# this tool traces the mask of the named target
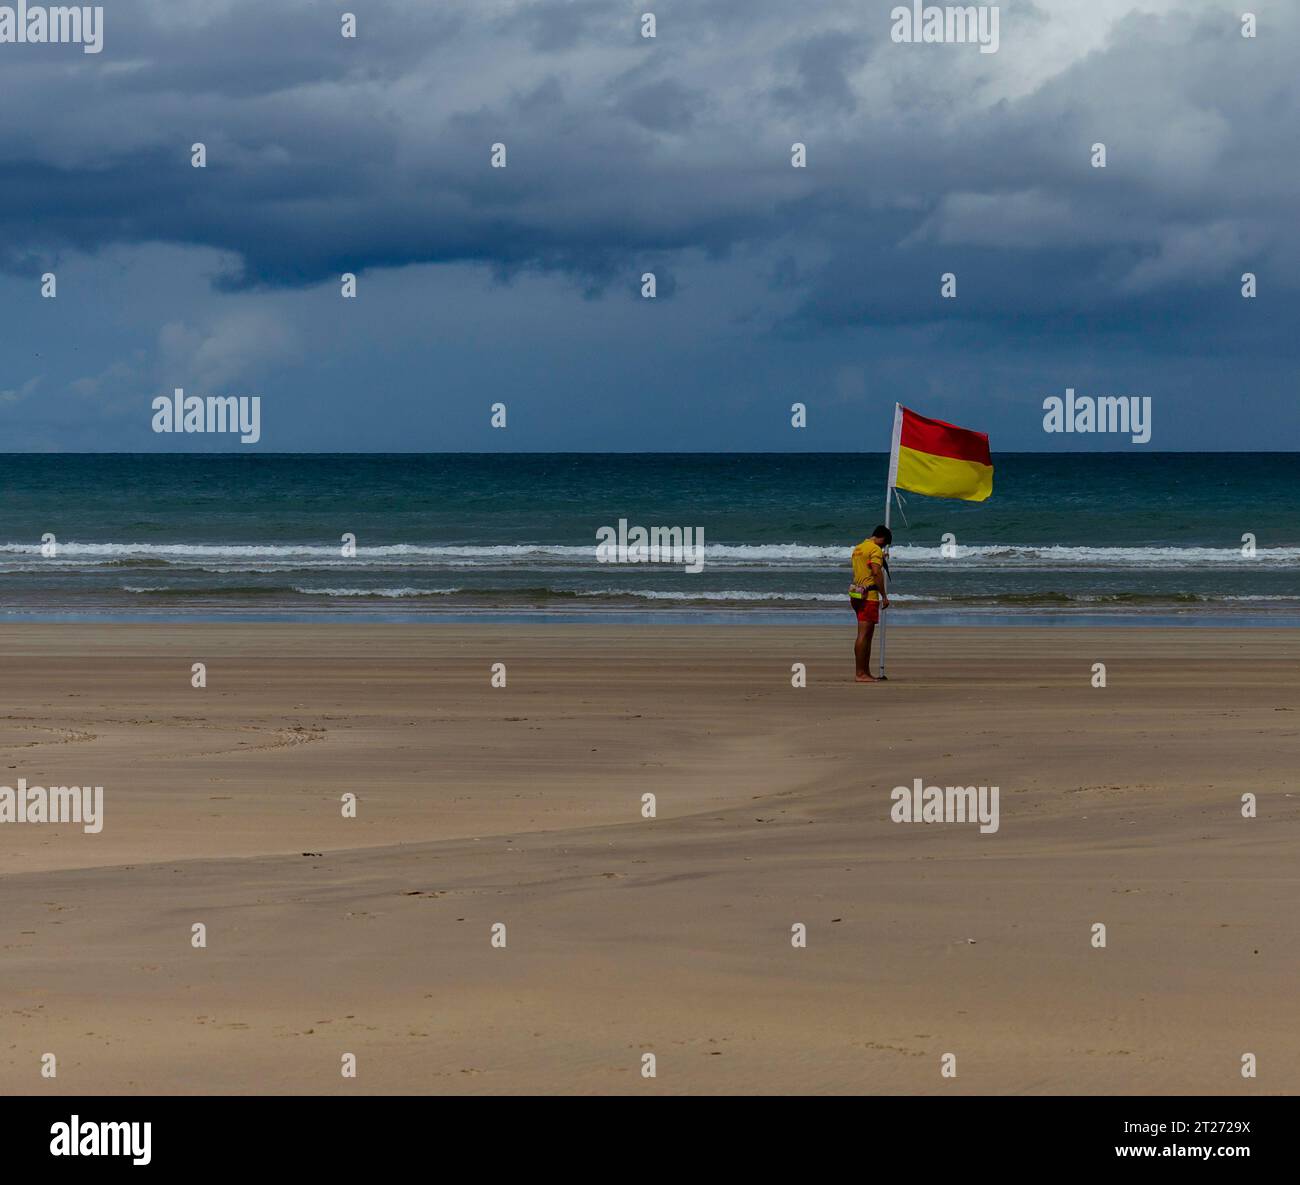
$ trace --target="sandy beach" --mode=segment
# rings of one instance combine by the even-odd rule
[[[103,785],[103,832],[53,824],[0,825],[3,896],[0,1090],[9,1093],[1294,1093],[1300,1090],[1296,906],[1300,896],[1300,636],[1285,630],[899,628],[891,632],[889,684],[854,685],[849,622],[842,627],[701,625],[3,625],[2,783]],[[914,782],[1000,787],[1000,828],[891,822],[891,790]],[[207,664],[207,688],[191,687],[192,663]],[[57,1079],[40,1077],[44,1053],[57,1054]],[[491,687],[491,664],[506,663],[507,687]],[[791,687],[793,663],[807,664],[807,688]],[[1246,1052],[1258,1056],[1258,1078],[1240,1077]],[[1245,792],[1258,796],[1258,818],[1241,817]],[[357,1078],[340,1076],[342,1054],[356,1054]],[[940,1077],[943,1054],[956,1054],[957,1077]],[[1107,687],[1092,687],[1092,664],[1106,664]],[[657,1077],[641,1076],[643,1053],[655,1053]],[[191,946],[193,924],[207,927],[206,949]],[[656,795],[657,818],[642,818],[644,794]],[[806,925],[806,950],[791,945],[794,924]],[[358,796],[355,820],[340,811],[346,793]],[[1107,926],[1106,948],[1092,946],[1093,924]]]

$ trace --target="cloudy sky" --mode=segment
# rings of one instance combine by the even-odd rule
[[[999,47],[894,44],[887,0],[235,0],[122,0],[105,4],[103,52],[72,46],[0,44],[5,100],[0,145],[0,451],[240,448],[232,442],[153,435],[150,400],[168,392],[262,396],[262,450],[883,450],[894,401],[991,433],[995,450],[1132,449],[1127,438],[1044,435],[1042,400],[1060,393],[1151,396],[1154,449],[1300,449],[1299,6],[1292,0],[1003,0]],[[358,299],[340,298],[341,273],[358,275]],[[508,429],[491,429],[489,407],[507,404]],[[808,405],[808,428],[789,427],[793,402]],[[1244,10],[1258,14],[1258,37],[1240,36]],[[1241,299],[1245,271],[1258,274],[1259,297]],[[341,12],[356,13],[358,37],[340,36]],[[57,274],[57,298],[41,298],[41,274]],[[957,275],[957,299],[940,298],[943,273]],[[645,271],[658,276],[656,300],[639,295]],[[507,145],[507,168],[490,167],[493,143]],[[790,167],[794,142],[807,145],[807,168]],[[641,13],[655,13],[657,37],[641,37]],[[206,144],[207,168],[191,167],[193,143]],[[1106,144],[1107,168],[1090,167],[1095,142]]]

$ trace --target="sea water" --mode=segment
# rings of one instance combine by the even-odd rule
[[[52,617],[309,616],[324,612],[402,617],[441,613],[594,616],[627,621],[629,613],[836,620],[845,613],[850,551],[883,518],[886,457],[874,454],[25,455],[0,457],[0,614]],[[996,455],[994,496],[982,505],[904,495],[906,506],[893,512],[892,589],[898,620],[1087,618],[1106,615],[1261,621],[1300,617],[1300,454],[1144,454]],[[674,563],[598,563],[599,531],[621,521],[701,532],[708,541],[699,572]]]

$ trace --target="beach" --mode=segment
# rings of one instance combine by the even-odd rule
[[[103,830],[36,822],[0,826],[4,900],[0,1091],[7,1093],[447,1093],[1288,1094],[1300,1091],[1300,1030],[1295,1023],[1300,820],[1300,635],[1292,629],[898,627],[889,631],[889,683],[854,685],[848,612],[842,625],[459,623],[4,624],[3,783],[103,785]],[[915,783],[1000,788],[999,827],[892,822],[891,791]],[[1256,795],[1258,818],[1242,818],[1242,794]],[[43,1054],[57,1055],[57,1078],[41,1077]],[[1258,1078],[1241,1077],[1244,1054],[1257,1055]],[[193,663],[206,664],[206,687],[192,687]],[[356,1055],[356,1078],[339,1073],[346,1053]],[[792,686],[792,665],[805,665],[807,687]]]

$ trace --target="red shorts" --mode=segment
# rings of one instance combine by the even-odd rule
[[[850,596],[851,607],[856,615],[858,622],[863,623],[879,623],[880,600],[871,600]]]

